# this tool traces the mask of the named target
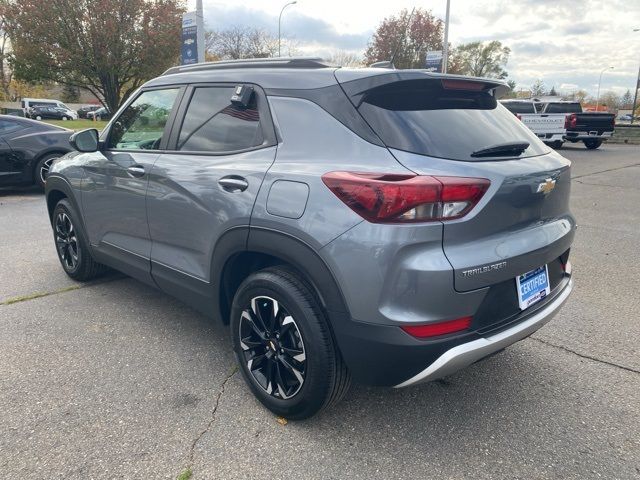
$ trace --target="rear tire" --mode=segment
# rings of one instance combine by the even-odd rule
[[[43,119],[42,118],[40,115],[38,115],[34,118],[39,121]]]
[[[554,141],[551,145],[552,148],[557,149],[561,149],[563,145],[563,142],[561,141]]]
[[[587,149],[595,149],[599,148],[602,144],[602,140],[592,139],[587,139],[589,140],[584,140],[584,143]]]
[[[105,266],[96,262],[93,258],[89,249],[89,244],[80,222],[78,214],[67,199],[63,199],[58,202],[53,212],[52,218],[53,236],[59,260],[66,274],[73,279],[82,282],[89,281],[103,274],[106,270]]]
[[[251,274],[238,288],[232,304],[230,326],[233,346],[242,376],[253,393],[263,405],[275,414],[293,420],[308,418],[340,401],[350,387],[350,375],[335,344],[328,324],[317,300],[308,286],[293,271],[280,267],[273,267]]]

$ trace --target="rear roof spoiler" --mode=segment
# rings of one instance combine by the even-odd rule
[[[504,81],[496,79],[464,76],[460,75],[439,74],[423,70],[389,70],[383,73],[378,69],[365,69],[361,72],[353,71],[349,72],[341,69],[336,72],[336,77],[349,97],[351,97],[355,104],[359,104],[359,98],[370,90],[398,82],[428,80],[441,80],[448,83],[452,89],[458,84],[461,90],[492,91],[494,96],[498,98],[508,92],[510,88]]]

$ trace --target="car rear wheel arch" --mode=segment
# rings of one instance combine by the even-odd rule
[[[247,238],[247,249],[237,249],[222,257],[222,252],[217,251],[213,260],[214,283],[217,287],[215,293],[219,318],[228,325],[232,300],[240,284],[252,273],[273,266],[284,268],[303,281],[314,294],[329,320],[330,325],[333,312],[348,313],[344,298],[329,268],[316,252],[305,243],[290,235],[280,232],[253,227]]]

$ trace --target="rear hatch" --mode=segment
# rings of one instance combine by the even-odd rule
[[[555,261],[568,250],[573,238],[575,224],[569,210],[570,176],[570,162],[547,147],[511,113],[496,101],[496,92],[504,88],[502,82],[483,79],[435,75],[417,71],[399,71],[356,80],[345,74],[341,85],[361,114],[402,165],[420,175],[470,177],[488,179],[492,183],[477,205],[464,217],[443,222],[443,250],[454,270],[454,283],[457,291],[468,291],[500,283]],[[335,76],[341,81],[340,71]]]

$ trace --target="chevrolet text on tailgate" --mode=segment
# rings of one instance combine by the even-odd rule
[[[308,57],[201,64],[173,68],[141,87],[117,113],[101,134],[92,129],[76,133],[71,140],[76,151],[54,163],[46,183],[47,205],[61,266],[70,277],[86,282],[111,267],[158,288],[228,325],[239,368],[250,390],[270,410],[289,419],[305,419],[341,400],[352,380],[374,385],[403,387],[449,375],[532,334],[555,315],[572,290],[569,255],[576,224],[569,210],[570,162],[552,150],[496,100],[508,87],[501,81],[407,70],[338,68]]]

